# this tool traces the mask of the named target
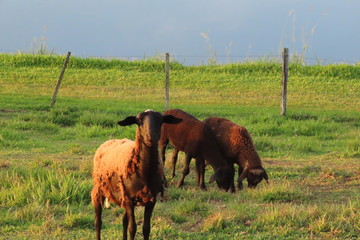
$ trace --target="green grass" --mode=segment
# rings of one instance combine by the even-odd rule
[[[262,183],[255,190],[246,188],[233,194],[220,192],[214,184],[207,184],[208,192],[201,191],[196,187],[193,162],[183,190],[175,187],[181,173],[183,155],[181,152],[175,179],[170,179],[164,202],[158,202],[153,213],[151,239],[158,239],[356,239],[360,234],[360,168],[359,164],[360,156],[360,66],[339,65],[311,66],[291,65],[288,98],[288,111],[285,117],[279,116],[281,66],[275,62],[258,61],[218,66],[197,66],[187,67],[175,62],[171,63],[170,107],[184,109],[201,120],[211,116],[225,117],[247,128],[253,137],[254,142],[270,178],[270,184]],[[97,147],[108,138],[134,138],[135,127],[119,127],[115,122],[149,108],[159,111],[164,109],[164,63],[158,59],[134,61],[71,58],[55,107],[50,108],[50,101],[64,58],[63,56],[14,55],[0,55],[0,239],[93,239],[95,235],[93,228],[93,210],[90,199],[92,164],[92,157]],[[119,239],[122,231],[121,221],[122,209],[114,206],[103,211],[103,239]],[[138,236],[140,240],[143,208],[137,208],[136,213],[138,225]],[[170,174],[170,163],[166,162],[165,174]],[[212,173],[212,169],[206,169],[206,180]],[[166,153],[170,159],[171,150]]]

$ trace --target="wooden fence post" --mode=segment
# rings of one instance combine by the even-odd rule
[[[165,110],[169,110],[169,72],[170,58],[169,53],[166,53],[165,66]]]
[[[68,63],[71,53],[72,52],[68,52],[66,58],[64,62],[63,67],[58,80],[54,93],[52,98],[50,107],[53,107],[54,106],[56,102],[56,98],[60,87],[61,83],[62,80]]]
[[[287,93],[287,89],[288,75],[288,67],[289,57],[288,48],[283,48],[282,53],[282,57],[283,61],[282,66],[282,92],[281,109],[281,116],[284,116],[286,113]]]

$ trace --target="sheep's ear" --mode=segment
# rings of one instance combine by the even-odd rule
[[[216,176],[215,172],[210,178],[209,183],[213,183],[216,179],[216,178],[215,174]]]
[[[263,176],[267,183],[269,183],[268,178],[268,176],[264,168],[263,175]]]
[[[223,176],[222,175],[221,169],[217,169],[214,174],[210,177],[209,183],[212,183]]]
[[[136,117],[134,116],[130,116],[128,117],[123,120],[118,122],[118,125],[122,126],[126,126],[134,124],[138,123],[137,122]]]
[[[244,180],[242,179],[245,179],[247,177],[248,173],[249,170],[246,168],[245,168],[239,178],[238,181],[240,181],[240,182]]]
[[[173,124],[177,124],[181,122],[182,120],[182,119],[175,117],[172,115],[164,115],[163,118],[163,123]]]

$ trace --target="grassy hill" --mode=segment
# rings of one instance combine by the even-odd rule
[[[175,62],[171,62],[170,81],[170,107],[182,109],[201,119],[211,116],[223,116],[249,129],[271,181],[270,185],[261,182],[256,190],[246,188],[233,194],[221,192],[212,184],[208,184],[208,192],[203,192],[196,188],[193,167],[183,190],[175,187],[177,178],[171,181],[166,193],[166,201],[157,203],[153,217],[151,239],[300,239],[327,238],[350,239],[358,237],[360,233],[360,198],[358,190],[360,186],[360,65],[346,65],[306,66],[291,64],[289,69],[288,102],[288,114],[282,118],[279,113],[281,86],[281,65],[275,62],[257,61],[217,66],[184,66]],[[71,58],[55,106],[50,108],[50,101],[64,60],[63,56],[17,55],[0,54],[0,238],[9,239],[94,239],[93,212],[90,200],[92,157],[97,147],[107,139],[127,137],[133,139],[135,127],[120,128],[115,123],[125,117],[150,108],[159,111],[164,110],[164,61],[157,59],[137,61]],[[104,211],[104,226],[103,237],[107,239],[120,238],[122,209],[114,207]],[[141,223],[143,209],[139,208],[136,213],[138,222]],[[213,169],[207,168],[207,180]],[[178,163],[178,176],[182,166]],[[141,234],[139,226],[138,239]],[[166,174],[169,168],[166,164]]]

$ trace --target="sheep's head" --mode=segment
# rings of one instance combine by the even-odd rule
[[[211,177],[209,181],[209,183],[216,181],[217,184],[219,188],[224,190],[227,191],[230,189],[233,184],[234,180],[234,168],[230,165],[222,168],[218,168],[215,172]]]
[[[122,126],[126,126],[134,124],[137,124],[138,128],[137,131],[138,135],[143,141],[147,146],[152,146],[157,144],[160,138],[161,130],[161,125],[164,123],[174,124],[181,123],[182,119],[177,118],[172,115],[164,115],[158,112],[150,111],[152,110],[147,110],[147,111],[140,113],[136,116],[130,116],[121,121],[117,123]]]
[[[268,184],[268,176],[265,170],[261,166],[260,168],[256,168],[250,169],[245,168],[238,180],[240,183],[245,178],[247,178],[249,188],[255,188],[264,178]]]

